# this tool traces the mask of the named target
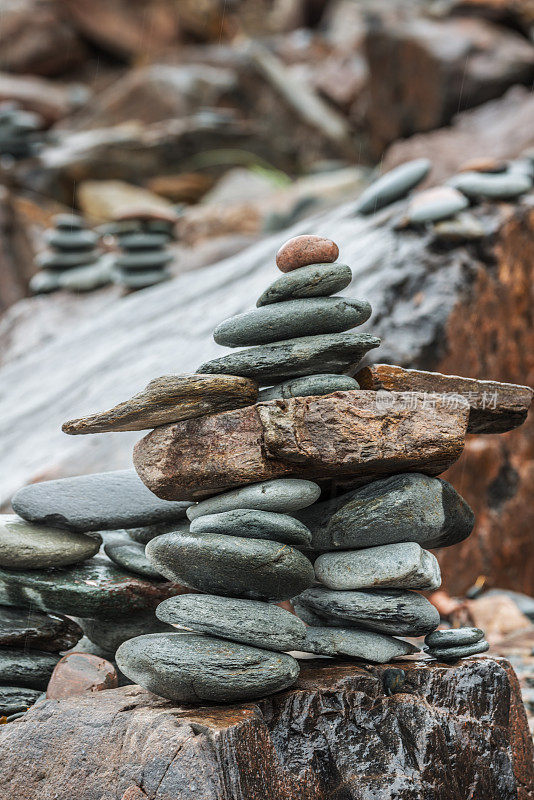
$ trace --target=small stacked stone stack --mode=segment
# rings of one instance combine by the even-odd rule
[[[76,291],[88,291],[110,283],[110,258],[102,254],[98,247],[99,237],[94,231],[87,229],[82,218],[75,214],[59,214],[54,217],[54,228],[47,231],[46,236],[48,251],[38,256],[37,263],[40,269],[33,277],[30,283],[31,290],[35,293],[46,293],[61,289]]]
[[[167,245],[174,237],[175,213],[158,211],[146,211],[133,209],[120,215],[110,229],[116,237],[122,252],[114,259],[114,279],[116,283],[130,290],[143,289],[169,279],[171,275],[167,265],[173,260],[173,254],[167,249]]]
[[[425,637],[425,645],[423,649],[439,661],[448,662],[453,662],[461,658],[486,652],[489,648],[489,644],[484,638],[484,632],[480,629],[472,627],[454,629],[436,630]]]
[[[16,103],[7,102],[0,104],[0,156],[9,156],[17,160],[33,156],[37,151],[40,139],[38,132],[45,126],[42,117],[38,114],[22,110]]]

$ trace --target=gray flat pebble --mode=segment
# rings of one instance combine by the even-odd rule
[[[245,349],[202,364],[197,370],[198,373],[220,373],[238,375],[253,378],[263,385],[273,384],[288,379],[319,373],[332,373],[345,372],[350,368],[354,368],[368,351],[379,346],[381,342],[378,338],[366,333],[337,333],[302,337]]]
[[[437,660],[446,662],[459,660],[459,659],[483,653],[489,650],[489,643],[485,639],[474,644],[454,647],[449,647],[440,649],[436,648],[430,649],[427,652]]]
[[[101,542],[100,537],[86,535],[76,532],[70,532],[57,528],[32,524],[16,515],[0,515],[0,567],[11,569],[35,569],[64,566],[81,562],[90,558],[98,552]]]
[[[191,521],[199,517],[239,509],[252,509],[286,514],[290,514],[313,504],[319,498],[321,491],[318,485],[311,481],[303,479],[281,478],[244,486],[215,496],[189,506],[186,512],[187,516]]]
[[[443,630],[437,630],[425,637],[425,644],[430,648],[445,649],[443,648],[470,645],[474,644],[484,639],[484,633],[481,629],[473,627],[458,628]]]
[[[73,268],[58,273],[58,288],[65,289],[69,291],[83,292],[90,291],[110,283],[112,276],[111,268],[112,258],[111,254],[102,255],[96,262],[87,265]]]
[[[182,533],[169,533],[153,539],[146,547],[146,554],[153,565],[167,578],[189,588],[208,593],[265,600],[282,600],[291,598],[312,585],[314,578],[313,568],[309,560],[293,547],[276,542],[218,534]]]
[[[358,382],[353,378],[347,375],[329,374],[317,374],[294,379],[263,390],[259,392],[258,402],[276,399],[287,399],[292,397],[307,396],[320,396],[332,393],[338,391],[345,391],[356,390],[360,388]]]
[[[521,172],[508,172],[495,174],[475,172],[465,172],[453,177],[447,182],[468,197],[477,198],[503,200],[515,198],[529,191],[532,187],[532,179],[527,175]]]
[[[306,639],[304,644],[300,649],[304,651],[320,655],[337,656],[347,656],[376,663],[385,663],[399,657],[418,652],[418,648],[408,642],[375,632],[348,628],[336,628],[312,627],[308,626],[306,630]]]
[[[157,536],[174,531],[185,532],[189,531],[189,522],[186,518],[185,520],[172,523],[163,523],[135,528],[128,528],[126,532],[132,540],[141,544],[145,545],[150,541]]]
[[[50,247],[65,251],[78,250],[89,250],[93,249],[98,241],[98,235],[90,230],[73,230],[68,232],[63,230],[52,229],[45,232],[45,240]]]
[[[266,539],[301,546],[311,545],[311,533],[307,527],[294,518],[283,514],[252,509],[235,509],[217,514],[204,515],[195,519],[191,522],[190,529],[192,533],[218,533],[256,539]]]
[[[114,268],[113,273],[113,279],[115,283],[129,289],[140,289],[147,288],[172,278],[172,274],[166,269],[158,269],[129,271],[125,269]]]
[[[306,626],[297,616],[279,606],[258,601],[223,597],[212,595],[183,594],[165,601],[158,606],[156,613],[160,620],[213,636],[222,637],[229,640],[277,651],[302,650],[306,635]]]
[[[314,566],[317,579],[328,588],[340,590],[353,590],[363,588],[389,588],[433,590],[441,586],[441,577],[439,565],[435,556],[422,548],[415,542],[407,542],[351,551],[325,553],[315,561]]]
[[[414,195],[408,206],[407,218],[410,223],[417,224],[422,224],[446,219],[464,210],[469,204],[468,198],[456,189],[450,186],[435,187]]]
[[[289,655],[265,650],[205,636],[174,634],[170,633],[141,636],[124,643],[117,652],[116,659],[120,670],[134,681],[153,693],[177,702],[196,703],[204,701],[229,702],[253,699],[279,691],[293,684],[300,673],[298,663]]]
[[[431,162],[427,159],[422,158],[411,161],[401,165],[388,172],[373,183],[360,195],[356,210],[362,214],[370,214],[405,196],[408,192],[422,181],[431,169]]]
[[[344,297],[320,297],[292,300],[260,307],[228,319],[219,324],[214,330],[213,337],[218,344],[230,347],[236,347],[266,344],[304,336],[340,333],[362,324],[371,316],[371,307],[368,301]]]
[[[124,234],[118,236],[118,242],[119,246],[127,250],[151,250],[164,247],[169,242],[169,237],[166,233],[150,232],[132,232]]]
[[[143,250],[139,251],[126,252],[116,257],[115,262],[116,266],[124,269],[133,270],[141,270],[154,269],[163,267],[173,260],[173,253],[167,250]]]
[[[59,653],[53,653],[11,648],[7,647],[0,647],[0,685],[15,686],[45,690],[51,675],[57,663],[61,657]]]
[[[352,282],[352,271],[348,265],[337,263],[329,263],[315,264],[303,267],[285,274],[273,282],[263,293],[257,301],[256,306],[260,307],[278,302],[311,297],[322,297],[329,296],[346,288]]]
[[[414,541],[429,548],[448,546],[462,541],[472,532],[475,514],[450,484],[440,479],[417,473],[405,473],[378,480],[333,499],[316,504],[313,508],[300,511],[295,515],[312,531],[313,548],[317,550],[358,549],[393,543]]]
[[[131,541],[129,542],[112,542],[104,544],[104,550],[106,554],[115,564],[136,574],[149,578],[162,579],[161,574],[157,571],[146,557],[145,552],[145,546],[136,542]]]
[[[99,254],[97,250],[72,251],[56,251],[39,254],[36,259],[36,264],[43,269],[54,269],[58,270],[71,268],[92,263],[97,259]]]
[[[66,214],[57,214],[51,219],[56,229],[69,231],[85,229],[85,223],[81,216],[73,214],[64,213]]]
[[[331,625],[344,627],[352,625],[380,632],[401,636],[420,636],[428,634],[440,624],[440,613],[426,598],[416,592],[405,590],[396,590],[334,591],[318,587],[304,591],[299,598],[299,602],[308,607],[323,620],[325,626]]]

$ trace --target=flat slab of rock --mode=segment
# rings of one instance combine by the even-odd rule
[[[33,648],[41,651],[58,652],[72,648],[82,636],[83,632],[75,622],[67,617],[57,614],[47,614],[26,608],[15,608],[7,606],[0,606],[0,647]]]
[[[252,509],[235,509],[216,514],[207,514],[194,519],[190,526],[190,531],[194,533],[215,533],[239,536],[247,538],[266,539],[306,547],[311,545],[311,533],[305,525],[293,517],[283,514]]]
[[[37,701],[42,694],[42,690],[33,689],[22,687],[0,686],[0,717],[4,716],[7,717],[13,714],[23,712]]]
[[[12,507],[21,517],[33,522],[81,532],[124,528],[130,526],[138,527],[163,522],[173,522],[184,518],[188,503],[167,503],[154,496],[139,479],[133,469],[85,475],[32,484],[22,488],[12,498]]]
[[[403,640],[390,636],[370,631],[347,628],[331,628],[307,626],[305,643],[300,650],[320,655],[337,656],[347,656],[368,662],[379,663],[385,663],[394,659],[417,652],[418,648]]]
[[[166,375],[152,380],[142,392],[108,410],[63,423],[62,429],[65,433],[74,435],[115,431],[130,431],[150,429],[167,423],[248,405],[255,402],[258,394],[258,386],[250,379],[229,375]]]
[[[36,569],[69,565],[89,559],[98,552],[101,542],[100,537],[94,536],[90,537],[79,532],[67,531],[57,528],[33,524],[15,515],[0,515],[0,567],[11,569]]]
[[[530,387],[521,385],[497,382],[404,368],[386,364],[375,364],[359,371],[356,377],[362,389],[383,390],[390,392],[422,392],[430,395],[428,403],[437,395],[444,395],[450,404],[469,408],[468,433],[502,433],[520,426],[525,421],[534,393]]]
[[[0,685],[25,687],[44,691],[46,687],[54,669],[60,658],[59,654],[6,647],[1,647],[0,652]]]
[[[304,662],[296,686],[262,700],[230,706],[190,708],[168,702],[135,685],[36,705],[18,721],[0,728],[0,766],[4,791],[11,797],[75,797],[79,800],[113,797],[122,800],[184,798],[201,789],[202,800],[218,800],[242,797],[248,800],[322,800],[332,796],[332,787],[350,799],[373,800],[395,796],[396,800],[430,797],[434,800],[466,800],[469,794],[489,800],[531,800],[534,781],[533,750],[516,676],[507,660],[482,657],[447,666],[431,662],[403,663],[406,691],[388,697],[384,688],[384,674],[389,667],[317,660]],[[80,741],[86,757],[80,760]]]
[[[441,473],[459,457],[463,449],[468,415],[468,408],[449,408],[443,399],[437,398],[435,403],[424,405],[424,395],[418,395],[408,403],[402,394],[394,394],[392,403],[383,408],[377,403],[374,393],[363,391],[348,391],[320,397],[293,398],[283,401],[270,401],[238,410],[163,426],[141,439],[134,448],[134,464],[141,478],[148,488],[161,498],[180,500],[221,492],[233,487],[286,476],[314,479],[329,478],[355,478],[363,480],[410,470],[424,472],[432,475]]]
[[[66,655],[58,661],[50,678],[46,693],[47,699],[53,699],[57,700],[82,694],[86,692],[97,692],[109,689],[117,688],[118,684],[117,672],[114,666],[107,660],[91,654],[74,652]]]

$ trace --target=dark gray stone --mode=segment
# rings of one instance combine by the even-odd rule
[[[22,488],[12,498],[12,507],[22,517],[33,522],[81,532],[124,528],[130,526],[141,526],[180,520],[184,518],[188,502],[165,501],[157,498],[142,482],[133,469],[85,475],[32,484]]]
[[[223,702],[243,701],[256,698],[282,690],[294,683],[299,673],[298,663],[289,655],[265,650],[205,636],[175,634],[170,633],[141,636],[124,643],[117,652],[116,656],[119,667],[127,676],[148,690],[168,699],[183,703],[196,703],[204,701]]]
[[[401,656],[417,652],[418,648],[408,642],[375,632],[348,628],[328,628],[307,626],[306,631],[306,639],[304,645],[298,649],[319,655],[338,656],[347,656],[377,663],[385,663]]]
[[[532,187],[532,180],[530,176],[518,171],[519,172],[508,172],[495,174],[475,172],[465,172],[451,178],[448,183],[468,197],[478,199],[512,199],[529,191]]]
[[[172,523],[164,523],[134,528],[128,528],[127,533],[132,540],[141,544],[145,545],[150,541],[157,536],[174,531],[185,532],[189,531],[189,522],[186,518],[185,520]]]
[[[78,215],[65,213],[56,215],[51,219],[56,229],[68,231],[81,230],[85,228],[85,224],[82,218]]]
[[[165,601],[158,606],[156,613],[160,620],[196,631],[229,640],[277,651],[302,650],[306,635],[306,626],[297,616],[279,606],[258,601],[245,599],[238,599],[208,595],[185,594]]]
[[[329,296],[346,288],[352,282],[352,272],[349,266],[335,262],[315,264],[297,269],[283,275],[272,283],[263,293],[255,304],[259,307],[279,302],[311,297],[324,297]]]
[[[92,263],[97,259],[99,254],[97,250],[72,251],[57,251],[40,254],[36,259],[36,263],[40,269],[62,270]]]
[[[469,205],[469,201],[461,192],[450,186],[437,186],[415,195],[408,206],[407,219],[411,224],[422,224],[446,219],[462,211]]]
[[[462,658],[479,654],[486,652],[489,648],[489,642],[482,640],[471,645],[466,645],[454,647],[428,649],[428,653],[436,659],[440,661],[449,662],[456,661]]]
[[[41,691],[22,687],[0,686],[0,716],[8,716],[26,711],[28,707],[32,706],[40,697],[42,693]]]
[[[337,627],[355,626],[399,636],[420,636],[428,634],[440,624],[440,613],[426,598],[416,592],[401,590],[334,591],[318,587],[309,589],[300,595],[299,602],[309,608],[324,621],[323,625],[333,625]]]
[[[0,606],[0,647],[31,648],[48,652],[60,652],[70,649],[81,639],[83,632],[77,624],[67,617],[54,614],[47,614],[25,608],[14,608],[6,606]]]
[[[113,272],[114,281],[118,284],[130,289],[140,289],[147,288],[170,279],[172,276],[168,270],[163,269],[128,271],[124,269],[116,269]]]
[[[141,251],[142,250],[124,253],[118,256],[115,260],[115,265],[123,269],[132,270],[141,270],[154,269],[163,267],[173,260],[173,254],[166,250],[153,250]]]
[[[90,558],[98,552],[101,542],[100,537],[87,535],[77,532],[66,531],[62,529],[32,524],[15,515],[0,515],[0,567],[11,569],[27,569],[63,566],[81,562]]]
[[[441,586],[441,577],[439,565],[435,556],[422,548],[415,541],[381,546],[352,551],[323,553],[314,563],[316,577],[322,584],[331,589],[344,590],[353,590],[363,588],[391,588],[433,590]]]
[[[329,372],[334,373],[343,372],[355,367],[368,351],[380,345],[380,340],[372,335],[363,333],[337,333],[314,336],[308,336],[245,349],[202,364],[197,370],[198,373],[219,373],[239,375],[252,378],[264,386],[292,378],[313,374]]]
[[[382,176],[368,187],[360,196],[357,203],[356,211],[361,214],[370,214],[386,206],[403,197],[426,177],[431,167],[431,162],[427,159],[422,158],[405,163]]]
[[[90,250],[94,248],[98,241],[98,235],[92,231],[88,230],[73,230],[69,231],[52,229],[45,232],[45,240],[50,247],[66,251],[77,251]]]
[[[118,236],[118,242],[119,246],[127,250],[149,250],[161,248],[165,246],[169,240],[169,236],[165,233],[151,232],[132,232]]]
[[[480,629],[473,627],[460,628],[435,631],[425,637],[425,644],[430,649],[444,649],[450,647],[464,646],[475,644],[484,638],[484,632]]]
[[[294,512],[309,506],[317,500],[320,495],[321,491],[318,485],[311,481],[303,479],[282,478],[249,485],[220,494],[189,506],[186,513],[188,518],[192,521],[201,516],[217,514],[236,509],[252,509],[286,514]]]
[[[116,650],[124,642],[132,638],[146,634],[162,632],[172,632],[176,629],[157,618],[154,611],[136,612],[136,615],[111,617],[106,619],[76,618],[77,623],[93,646],[92,653],[97,648],[96,654],[101,654],[109,658],[114,658]]]
[[[294,548],[275,542],[219,534],[171,533],[153,539],[146,547],[147,556],[157,569],[168,578],[182,585],[202,592],[264,600],[283,600],[295,596],[311,585],[314,580],[313,568],[309,560]]]
[[[471,509],[450,484],[440,479],[417,473],[404,473],[375,481],[365,486],[328,501],[317,504],[294,515],[312,530],[313,547],[317,550],[348,549],[358,549],[393,543],[414,541],[429,548],[443,547],[456,544],[469,536],[474,526],[474,515]]]
[[[129,542],[109,542],[104,545],[104,550],[107,556],[117,565],[122,568],[139,575],[149,578],[161,579],[162,577],[147,559],[145,553],[145,546],[136,542],[131,541]]]
[[[159,602],[176,593],[176,588],[164,581],[148,581],[118,568],[106,558],[97,556],[83,564],[52,570],[11,571],[0,569],[0,604],[84,617],[108,618],[154,609]]]
[[[250,509],[236,509],[216,514],[210,514],[198,517],[191,522],[190,529],[192,533],[218,533],[256,539],[265,539],[300,546],[311,545],[311,534],[308,528],[294,518],[284,514]]]
[[[260,307],[223,321],[214,329],[213,338],[219,345],[235,347],[266,344],[298,337],[336,333],[340,333],[364,323],[371,316],[371,307],[367,301],[343,297],[319,297],[291,300]]]
[[[294,379],[263,390],[259,392],[258,402],[266,401],[276,399],[285,399],[293,397],[306,396],[319,396],[328,394],[338,391],[345,391],[356,390],[360,388],[358,382],[353,378],[347,375],[329,374],[317,374]]]
[[[0,647],[0,685],[25,687],[35,689],[46,690],[51,675],[61,656],[56,653],[42,652],[35,650],[28,651],[20,649]]]

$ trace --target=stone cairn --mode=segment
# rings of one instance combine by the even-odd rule
[[[94,231],[87,229],[82,218],[75,214],[60,214],[53,217],[54,227],[46,232],[46,240],[49,250],[36,257],[39,270],[30,281],[30,288],[35,294],[48,293],[61,289],[76,291],[89,291],[110,283],[110,269],[111,265],[109,255],[102,254],[98,247],[99,237]]]
[[[173,260],[173,255],[166,247],[174,237],[175,213],[168,212],[133,209],[120,215],[108,230],[115,235],[121,251],[114,261],[113,277],[116,283],[129,290],[143,289],[169,279],[171,275],[167,265]]]
[[[8,156],[16,160],[30,157],[36,154],[41,140],[39,133],[44,126],[43,118],[38,114],[22,110],[16,103],[7,102],[0,104],[0,156]]]

